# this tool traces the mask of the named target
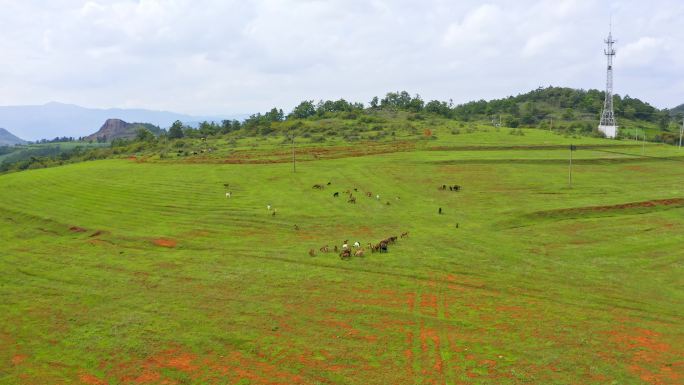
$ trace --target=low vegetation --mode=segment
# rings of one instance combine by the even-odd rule
[[[224,134],[181,128],[182,138],[155,137],[84,150],[83,154],[107,154],[108,159],[0,175],[0,228],[3,250],[0,266],[0,382],[4,384],[432,384],[679,384],[684,378],[684,268],[682,258],[684,153],[670,145],[613,140],[534,128],[511,128],[402,110],[382,109],[325,113],[304,118],[275,120],[257,116]],[[570,143],[576,145],[571,189],[568,162]],[[295,137],[296,173],[292,168],[292,133]]]

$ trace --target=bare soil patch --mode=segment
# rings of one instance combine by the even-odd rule
[[[159,238],[154,240],[153,239],[153,243],[158,246],[162,247],[171,248],[175,248],[177,245],[177,241],[172,239],[166,238]]]
[[[600,206],[593,206],[570,208],[534,212],[531,216],[537,218],[544,218],[565,217],[570,218],[603,214],[617,213],[633,211],[653,210],[667,208],[677,208],[684,207],[684,198],[673,198],[669,199],[653,200],[638,202],[630,202],[621,204]]]

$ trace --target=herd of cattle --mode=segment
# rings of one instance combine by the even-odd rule
[[[341,259],[348,259],[353,256],[362,257],[365,255],[366,249],[361,247],[361,243],[357,241],[353,244],[353,248],[349,246],[348,242],[346,239],[340,248],[335,244],[332,250],[326,245],[320,248],[318,252],[325,253],[333,252],[338,253]],[[382,240],[376,244],[368,243],[368,248],[371,253],[387,253],[390,245],[396,243],[399,238],[408,238],[409,233],[405,232],[398,236],[392,236]],[[359,192],[358,187],[352,190],[347,190],[343,192],[348,195],[348,203],[356,204],[356,198],[353,192]],[[448,190],[457,192],[461,190],[461,185],[443,185],[438,187],[438,189],[444,191]],[[229,190],[229,184],[225,182],[224,186],[226,190],[226,198],[231,198],[231,193]],[[324,190],[326,185],[322,184],[314,184],[312,189]],[[266,208],[275,216],[276,211],[269,203]],[[310,249],[308,254],[312,257],[316,256],[316,249]],[[333,198],[340,198],[340,192],[333,192]],[[373,193],[365,191],[365,195],[369,198],[373,198]],[[376,200],[380,201],[380,194],[375,195]],[[299,230],[299,226],[295,225],[295,230]],[[328,187],[333,182],[327,182]],[[385,205],[391,205],[388,200]],[[442,214],[441,206],[438,211]],[[397,195],[396,200],[401,200]]]
[[[348,259],[354,256],[359,257],[363,257],[366,251],[365,248],[361,247],[361,243],[357,241],[350,247],[347,239],[345,240],[340,248],[335,244],[332,250],[328,244],[319,249],[319,252],[324,253],[328,253],[332,252],[339,253],[339,257],[342,259]],[[373,253],[377,252],[382,253],[387,253],[390,244],[395,244],[399,238],[398,236],[391,236],[375,244],[371,243],[368,243],[368,249]],[[316,252],[315,249],[310,249],[308,254],[312,257],[316,256]],[[410,232],[403,232],[400,237],[402,238],[408,238]]]
[[[357,204],[356,196],[354,196],[354,192],[359,192],[358,188],[354,188],[352,193],[352,190],[348,190],[344,191],[348,198],[347,203],[353,204]],[[325,185],[321,184],[315,184],[312,189],[317,189],[321,190],[325,189]],[[363,194],[369,198],[373,197],[373,192],[366,192]],[[332,194],[333,198],[337,198],[341,196],[339,191]],[[380,201],[380,195],[376,193],[375,198],[376,200]],[[388,201],[386,201],[385,205],[389,206],[392,204]],[[398,196],[394,199],[399,200],[401,199]],[[331,182],[328,182],[327,185],[331,185]]]

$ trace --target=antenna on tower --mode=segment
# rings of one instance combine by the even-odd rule
[[[604,41],[606,45],[604,52],[607,59],[607,65],[606,90],[604,104],[600,122],[598,129],[605,134],[606,137],[611,138],[615,138],[617,135],[617,129],[618,127],[615,118],[613,106],[613,59],[616,55],[616,51],[613,47],[616,42],[612,36],[612,16],[611,14],[610,23],[610,28],[608,36]]]

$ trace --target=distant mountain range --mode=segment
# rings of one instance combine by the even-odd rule
[[[26,143],[25,141],[19,138],[3,128],[0,128],[0,146],[14,145],[18,144],[22,144]]]
[[[0,106],[0,126],[27,140],[49,139],[66,136],[76,138],[89,135],[109,119],[119,119],[131,122],[140,122],[149,123],[164,128],[169,127],[174,121],[179,120],[188,125],[194,125],[202,121],[219,121],[225,119],[237,119],[241,120],[247,117],[247,114],[241,114],[221,116],[194,116],[164,111],[156,111],[141,109],[98,109],[82,107],[75,105],[52,102],[44,105],[10,106]]]

